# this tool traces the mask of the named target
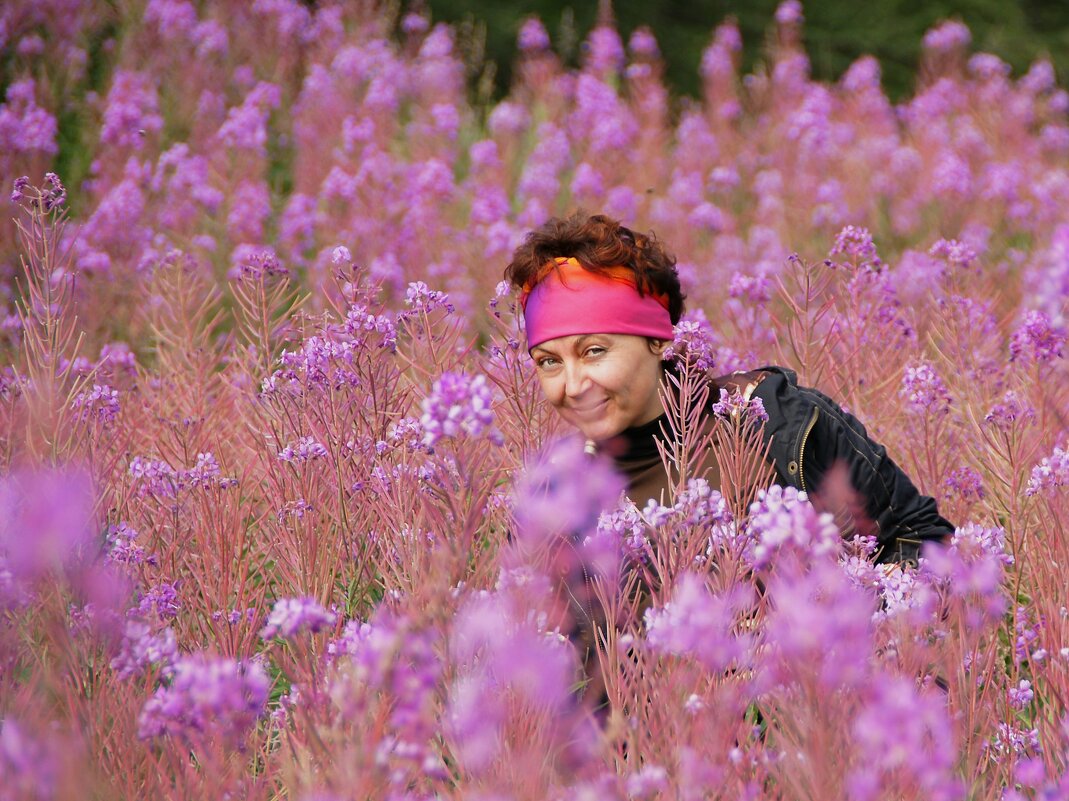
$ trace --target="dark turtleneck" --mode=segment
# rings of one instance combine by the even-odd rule
[[[650,498],[666,504],[671,496],[670,489],[678,480],[678,472],[672,464],[670,476],[662,461],[657,446],[658,441],[667,443],[668,438],[664,432],[669,430],[666,413],[647,423],[627,429],[598,448],[611,456],[617,468],[628,480],[627,495],[642,509]],[[738,372],[712,379],[710,406],[718,398],[721,389],[740,393],[748,399],[755,389],[768,375],[768,371]],[[722,491],[720,470],[712,448],[706,447],[696,476],[707,480],[711,488]],[[714,418],[710,407],[704,425],[706,434],[712,429]]]
[[[667,444],[668,438],[664,432],[668,430],[667,415],[663,414],[648,423],[628,429],[604,444],[601,449],[613,458],[616,467],[627,480],[627,494],[639,508],[644,507],[650,498],[662,503],[669,503],[671,495],[670,489],[678,479],[678,471],[671,465],[671,477],[666,470],[657,446],[658,441]],[[713,489],[720,489],[720,476],[717,464],[711,448],[706,448],[703,461],[696,477],[705,478]],[[705,426],[711,425],[711,416]]]

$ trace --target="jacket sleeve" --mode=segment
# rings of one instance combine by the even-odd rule
[[[920,493],[912,481],[887,453],[885,447],[871,438],[860,421],[817,390],[798,388],[801,393],[811,395],[819,412],[812,434],[801,447],[799,461],[810,489],[819,488],[821,481],[835,465],[844,465],[853,489],[864,503],[864,514],[878,542],[875,560],[880,563],[915,563],[925,542],[944,542],[954,532],[954,526],[939,514],[935,500]]]

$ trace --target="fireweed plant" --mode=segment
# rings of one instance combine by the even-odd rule
[[[738,28],[719,25],[701,61],[702,98],[672,105],[654,37],[640,28],[625,46],[607,19],[588,36],[580,70],[564,69],[541,22],[523,25],[516,81],[503,101],[490,103],[476,37],[386,4],[153,0],[130,3],[13,1],[0,7],[0,177],[11,192],[0,235],[0,798],[493,799],[1051,799],[1069,796],[1069,439],[1066,322],[1069,293],[1069,98],[1044,60],[1019,77],[993,55],[971,52],[968,28],[948,21],[926,34],[915,94],[896,105],[881,92],[878,62],[863,57],[834,85],[810,80],[797,1],[780,6],[764,66],[740,76]],[[579,206],[655,231],[675,249],[691,309],[677,327],[666,384],[668,497],[636,508],[607,463],[589,457],[542,403],[502,267],[525,230]],[[736,396],[709,397],[703,377],[771,363],[786,365],[854,411],[959,529],[914,570],[877,570],[863,519],[845,539],[831,512],[859,503],[834,470],[814,495],[770,486],[759,438],[763,409]],[[725,481],[722,494],[695,471],[703,448],[715,449]]]

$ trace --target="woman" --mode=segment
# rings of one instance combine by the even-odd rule
[[[673,259],[653,236],[635,233],[606,217],[577,215],[565,219],[555,218],[526,236],[506,270],[506,278],[520,290],[529,347],[543,392],[550,404],[588,439],[589,446],[609,453],[628,480],[628,495],[641,506],[647,498],[664,498],[669,482],[655,442],[662,434],[665,411],[658,391],[665,366],[663,355],[685,306]],[[946,540],[954,527],[938,513],[934,500],[921,494],[878,444],[868,437],[863,426],[821,392],[797,385],[794,372],[774,366],[712,380],[710,397],[716,400],[722,387],[761,399],[768,417],[763,432],[778,483],[815,493],[834,466],[842,465],[851,488],[864,504],[860,516],[879,543],[874,559],[880,563],[915,563],[924,542]],[[718,486],[715,461],[707,452],[704,463],[711,485]]]

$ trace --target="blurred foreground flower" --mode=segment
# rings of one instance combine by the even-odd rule
[[[955,776],[957,751],[945,699],[938,693],[923,693],[917,689],[913,680],[902,677],[883,676],[872,683],[870,698],[854,722],[854,743],[857,748],[856,768],[848,775],[849,798],[859,801],[872,801],[889,797],[930,799],[934,801],[955,801],[963,797],[962,781]]]
[[[199,653],[181,659],[175,662],[171,684],[159,688],[143,707],[139,721],[139,736],[144,740],[170,735],[190,739],[217,733],[231,744],[239,745],[247,733],[264,713],[271,683],[261,665],[254,661],[240,661]]]
[[[688,573],[679,578],[671,599],[662,609],[652,608],[646,610],[647,643],[655,650],[680,655],[691,655],[710,671],[720,672],[747,662],[754,644],[752,636],[736,634],[734,630],[740,612],[751,600],[742,584],[727,594],[713,595],[700,575]]]
[[[92,483],[86,474],[76,469],[41,469],[19,468],[0,479],[0,555],[5,555],[8,567],[16,578],[32,580],[54,570],[74,569],[94,558],[95,533],[93,523],[95,499]]]

